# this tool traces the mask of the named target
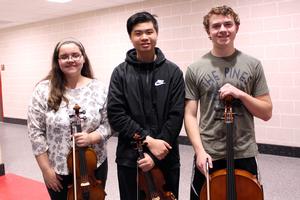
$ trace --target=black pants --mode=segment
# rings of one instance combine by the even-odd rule
[[[119,186],[120,200],[144,200],[145,198],[145,194],[143,191],[136,189],[138,188],[137,184],[137,168],[132,168],[118,165],[117,167],[118,177]],[[178,200],[179,179],[180,173],[180,169],[179,167],[174,169],[168,170],[162,170],[165,180],[166,184],[165,185],[165,191],[171,191]]]
[[[199,194],[203,185],[206,181],[206,177],[200,172],[194,162],[193,171],[193,175],[190,193],[190,200],[199,200]],[[255,175],[257,175],[257,164],[254,156],[249,158],[239,159],[234,160],[235,169],[242,169],[247,171]],[[210,174],[218,170],[227,168],[226,167],[226,160],[215,160],[217,161],[213,161],[213,168],[209,170]]]
[[[51,200],[65,200],[67,199],[68,185],[70,185],[73,181],[73,176],[71,175],[60,175],[62,178],[61,183],[63,187],[63,189],[59,192],[55,192],[54,190],[47,188],[48,190],[48,192],[51,198]],[[103,187],[105,187],[106,180],[107,178],[108,165],[107,158],[95,171],[95,178],[102,181]]]

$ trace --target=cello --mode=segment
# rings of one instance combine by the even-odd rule
[[[145,194],[145,200],[176,200],[176,199],[173,193],[164,189],[165,181],[163,174],[159,168],[155,166],[149,171],[145,172],[143,172],[140,168],[138,171],[138,183],[139,187]],[[144,145],[140,135],[136,132],[133,137],[135,141],[138,154],[138,159],[143,159],[144,157],[143,145]]]
[[[234,160],[233,137],[233,127],[234,115],[232,107],[233,96],[226,96],[224,100],[224,111],[223,118],[226,125],[227,132],[226,141],[226,161],[227,165],[226,169],[217,170],[210,175],[208,172],[208,160],[206,166],[206,177],[207,181],[202,187],[200,193],[200,199],[203,200],[263,200],[264,198],[262,185],[261,185],[256,176],[245,170],[239,169],[234,169]]]
[[[74,115],[70,115],[70,119],[74,117],[74,119],[71,123],[72,143],[72,149],[69,154],[67,159],[67,163],[69,171],[73,174],[73,183],[68,186],[67,200],[104,200],[106,194],[103,186],[101,181],[96,179],[94,172],[97,167],[97,159],[95,151],[89,147],[77,147],[75,143],[74,133],[82,132],[81,123],[82,119],[86,118],[78,116],[85,113],[85,111],[80,111],[80,106],[76,104],[73,109],[74,109],[75,113]]]

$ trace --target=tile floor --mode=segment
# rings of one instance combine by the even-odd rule
[[[300,200],[300,159],[298,158],[285,157],[261,154],[257,157],[261,173],[262,181],[264,185],[265,200]],[[37,180],[42,182],[42,176],[32,153],[30,144],[27,135],[26,126],[0,122],[0,143],[2,154],[2,161],[5,165],[5,169],[6,173],[12,173]],[[181,163],[180,192],[179,196],[180,200],[189,200],[189,187],[191,176],[191,169],[193,153],[192,146],[180,145]],[[117,177],[116,172],[116,165],[114,161],[117,138],[113,136],[108,143],[108,150],[109,170],[106,190],[107,194],[107,200],[119,200]]]

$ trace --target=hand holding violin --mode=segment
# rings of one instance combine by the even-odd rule
[[[91,141],[91,135],[85,132],[82,132],[78,133],[74,133],[75,142],[78,147],[85,147],[89,146],[92,142]]]
[[[144,154],[144,158],[140,159],[137,161],[138,165],[138,167],[142,169],[143,172],[146,172],[152,169],[155,165],[154,161],[153,160],[150,156],[149,154],[145,153]]]

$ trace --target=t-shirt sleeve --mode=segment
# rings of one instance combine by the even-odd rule
[[[255,96],[258,96],[270,93],[268,88],[266,79],[263,68],[261,62],[259,62],[256,67],[255,72],[256,70],[256,75],[255,80],[256,80],[254,85],[253,94],[251,95]]]
[[[197,90],[196,79],[195,74],[193,72],[190,67],[188,67],[185,76],[185,97],[186,99],[195,100],[199,99],[198,88]]]

